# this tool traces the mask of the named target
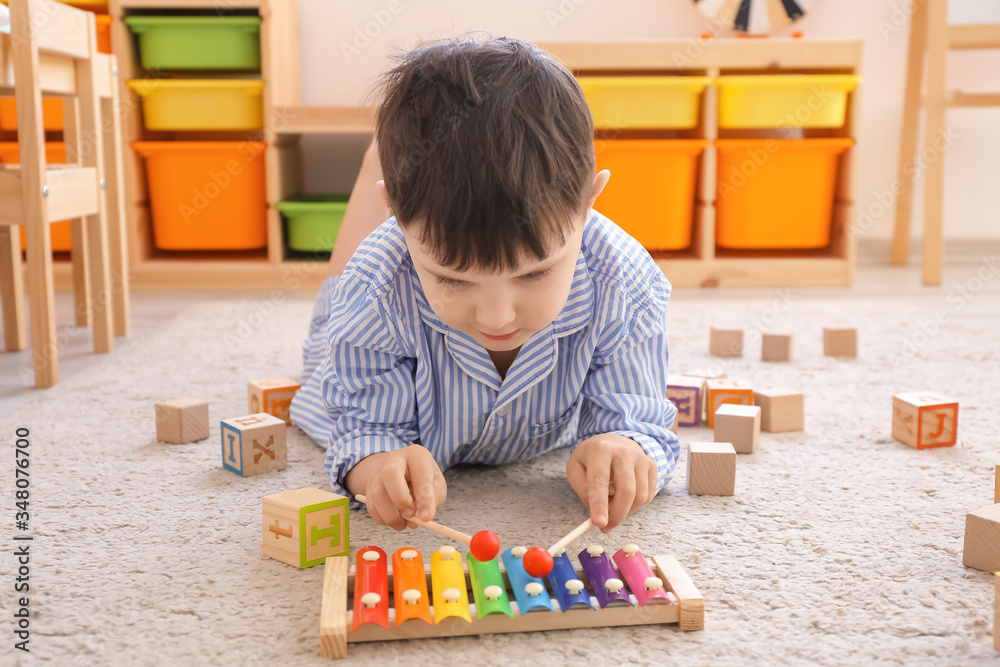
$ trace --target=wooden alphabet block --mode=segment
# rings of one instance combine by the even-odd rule
[[[963,565],[991,573],[997,572],[1000,568],[1000,505],[994,504],[979,509],[968,514],[966,518],[965,534],[963,552]]]
[[[763,431],[772,433],[804,430],[804,395],[791,389],[768,389],[754,391],[754,403],[761,408],[761,427]]]
[[[713,356],[726,357],[741,357],[743,353],[743,340],[744,334],[742,329],[726,329],[710,327],[710,352]]]
[[[910,392],[893,396],[892,436],[910,446],[919,449],[936,447],[953,446],[957,441],[958,401],[934,392]]]
[[[762,361],[779,362],[786,362],[791,360],[791,354],[793,337],[793,333],[762,333]]]
[[[1000,572],[994,573],[994,618],[993,641],[994,650],[1000,651],[1000,614],[997,613],[1000,608]]]
[[[709,369],[686,372],[681,373],[682,376],[700,378],[702,382],[701,402],[700,411],[700,420],[704,421],[707,420],[706,410],[708,398],[707,385],[707,380],[716,379],[726,379],[727,373],[719,367],[714,367]]]
[[[857,357],[857,328],[824,328],[823,333],[824,355],[828,356],[843,357]]]
[[[178,398],[155,404],[156,433],[158,441],[180,444],[203,440],[209,437],[210,428],[209,423],[208,402],[192,398]]]
[[[221,424],[222,454],[222,461],[225,468],[239,475],[246,477],[287,468],[286,426],[284,421],[265,412],[251,415],[223,420]]]
[[[703,391],[705,381],[701,378],[669,375],[666,396],[677,407],[676,426],[695,427],[700,425]]]
[[[996,464],[995,471],[995,484],[994,503],[1000,503],[1000,464]]]
[[[263,533],[263,552],[267,556],[300,568],[307,568],[324,562],[327,556],[349,556],[349,499],[338,494],[310,487],[299,489],[264,496],[262,501]]]
[[[707,422],[708,428],[714,428],[715,413],[721,404],[728,403],[750,405],[754,405],[754,395],[750,383],[744,380],[728,379],[707,380],[706,385],[707,403],[706,408]]]
[[[731,443],[701,443],[693,442],[688,445],[688,482],[690,495],[709,495],[730,496],[734,495],[735,489],[736,460],[737,454]]]
[[[716,442],[730,442],[737,453],[748,454],[754,453],[759,443],[761,424],[761,408],[755,405],[751,406],[725,403],[721,405],[715,413],[714,437]]]
[[[291,426],[289,411],[291,401],[300,386],[296,381],[286,378],[270,378],[272,379],[253,380],[248,383],[248,414],[267,413],[285,421],[287,426]]]

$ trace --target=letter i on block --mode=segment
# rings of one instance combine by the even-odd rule
[[[296,381],[286,378],[270,378],[272,379],[253,380],[248,383],[248,410],[249,414],[267,413],[285,421],[287,426],[291,426],[289,411],[291,401],[300,386]]]
[[[334,493],[309,487],[263,496],[263,552],[267,556],[300,568],[306,568],[323,563],[328,556],[349,556],[349,499]]]
[[[955,445],[957,440],[958,401],[932,392],[910,392],[893,396],[892,427],[892,436],[910,446],[918,449],[949,446]]]
[[[265,413],[253,414],[221,421],[222,463],[225,468],[243,477],[247,477],[276,470],[284,470],[287,466],[286,425],[283,420]]]
[[[676,405],[677,411],[675,425],[685,427],[696,427],[700,425],[702,398],[704,379],[696,377],[679,376],[669,375],[667,385],[666,398]]]

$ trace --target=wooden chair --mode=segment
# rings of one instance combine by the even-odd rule
[[[916,172],[918,142],[917,138],[920,109],[926,107],[925,151],[934,146],[945,131],[945,112],[947,107],[972,106],[1000,106],[1000,93],[966,93],[946,90],[946,63],[948,51],[960,49],[1000,49],[1000,24],[949,25],[948,20],[948,0],[925,0],[913,3],[911,19],[898,177],[902,189],[897,201],[891,260],[893,264],[904,265],[908,263],[910,246],[910,229],[912,214],[912,188]],[[929,285],[940,285],[942,280],[943,245],[944,151],[939,150],[934,160],[928,159],[924,171],[924,224],[922,258],[923,283]],[[925,54],[927,73],[926,93],[922,101],[921,88],[923,77]]]
[[[0,165],[0,295],[2,299],[6,349],[19,351],[27,346],[24,312],[21,258],[16,226],[24,225],[35,387],[50,387],[58,382],[58,361],[54,311],[52,258],[49,222],[72,218],[72,265],[78,325],[90,322],[95,352],[111,352],[115,336],[128,334],[128,285],[117,68],[114,57],[98,53],[93,14],[50,0],[10,0],[11,35],[0,35],[0,93],[15,91],[17,106],[20,165]],[[75,104],[66,103],[67,165],[46,165],[41,99],[43,94],[75,98]]]

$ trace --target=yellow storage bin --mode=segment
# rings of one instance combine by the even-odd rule
[[[262,94],[264,82],[259,80],[193,79],[141,79],[130,81],[128,85],[143,101],[144,126],[151,130],[255,130],[263,127]]]
[[[711,77],[617,76],[580,76],[578,81],[589,104],[595,127],[599,129],[664,128],[691,128],[697,126],[700,95],[711,81]]]
[[[845,120],[847,95],[863,78],[855,75],[735,75],[717,77],[716,82],[719,89],[719,126],[725,128],[779,128],[783,127],[828,128],[843,127]]]
[[[708,144],[707,140],[646,140],[628,139],[595,142],[597,170],[609,169],[611,173],[610,181],[596,202],[594,208],[611,219],[649,250],[677,250],[687,248],[691,242],[691,238],[698,158]]]
[[[715,143],[717,151],[716,242],[719,247],[731,249],[821,249],[829,244],[839,157],[854,142],[849,138],[820,138],[795,140],[759,139],[718,139]]]

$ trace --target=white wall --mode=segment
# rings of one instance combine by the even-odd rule
[[[588,41],[695,37],[711,27],[689,0],[299,0],[303,103],[309,105],[354,105],[364,102],[374,79],[388,62],[385,54],[395,48],[407,48],[418,40],[476,31],[537,41]],[[858,206],[874,216],[865,236],[886,237],[892,234],[893,212],[891,188],[896,176],[911,0],[820,0],[811,13],[792,27],[809,37],[860,38],[865,40],[865,81],[863,89]],[[994,157],[1000,154],[1000,109],[949,109],[947,121],[955,141],[947,151],[945,229],[947,237],[1000,238],[1000,165]],[[305,139],[307,186],[309,190],[349,189],[365,142],[312,137]],[[950,55],[948,87],[969,91],[1000,90],[1000,52],[966,51]],[[951,0],[952,23],[1000,22],[1000,3],[995,0]],[[922,214],[921,195],[918,191],[914,232],[919,232]],[[879,201],[891,203],[883,214]]]

